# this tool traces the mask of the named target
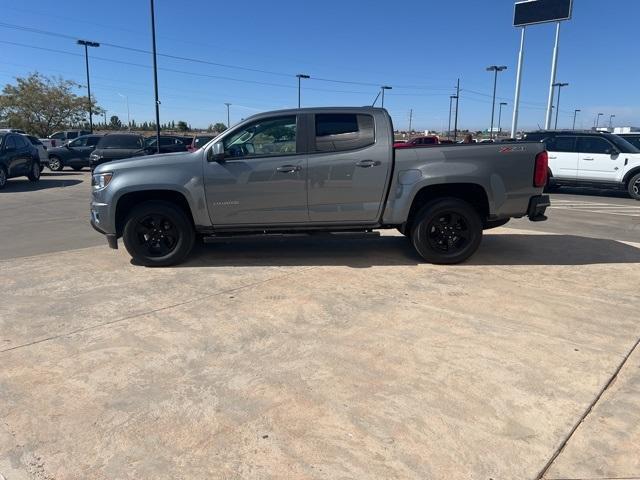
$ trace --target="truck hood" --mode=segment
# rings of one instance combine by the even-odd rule
[[[202,153],[194,152],[182,152],[161,154],[138,156],[110,161],[102,164],[97,167],[95,171],[97,173],[109,172],[123,170],[133,168],[151,168],[161,166],[170,166],[174,165],[177,167],[185,162],[199,158]]]

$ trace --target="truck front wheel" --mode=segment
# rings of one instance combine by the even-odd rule
[[[174,265],[183,261],[192,250],[195,238],[194,228],[186,214],[178,207],[168,202],[160,201],[149,201],[136,206],[126,220],[123,233],[123,241],[127,250],[135,262],[141,265],[151,267],[161,267]]]
[[[436,264],[454,264],[462,262],[469,258],[478,248],[482,238],[483,226],[480,216],[467,202],[456,198],[444,198],[428,202],[417,214],[414,221],[411,236],[412,243],[419,254],[428,262]]]

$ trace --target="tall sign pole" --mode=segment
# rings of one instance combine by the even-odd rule
[[[157,66],[156,44],[155,23],[154,0],[150,0],[151,19],[152,39],[153,67],[155,102],[156,130],[156,147],[157,153],[160,153],[160,124],[159,105],[160,103],[158,93]]]
[[[521,27],[521,36],[517,70],[513,112],[511,132],[510,137],[515,139],[517,134],[518,119],[519,113],[519,107],[521,87],[524,55],[524,46],[525,42],[526,26]]]
[[[549,89],[549,93],[546,113],[545,126],[545,130],[549,130],[551,126],[552,116],[552,108],[554,96],[554,85],[556,82],[557,65],[558,57],[559,40],[560,32],[560,26],[561,22],[557,22],[556,27],[555,42],[552,59],[551,75]]]
[[[455,118],[454,123],[454,142],[457,140],[458,124],[459,102],[460,93],[460,80],[458,77],[457,83],[455,100],[456,100]]]

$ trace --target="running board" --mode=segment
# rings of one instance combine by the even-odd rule
[[[215,234],[204,236],[203,239],[204,243],[214,243],[223,241],[227,241],[231,239],[239,239],[278,238],[286,237],[289,238],[319,237],[329,239],[360,239],[376,237],[380,237],[380,232],[376,231],[344,232],[337,232],[309,231],[311,232],[277,233],[271,233],[267,232],[246,234],[241,233],[237,234]]]

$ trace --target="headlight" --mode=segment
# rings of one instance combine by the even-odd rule
[[[110,182],[113,176],[113,173],[101,173],[92,175],[92,188],[95,190],[99,190],[105,188]]]

